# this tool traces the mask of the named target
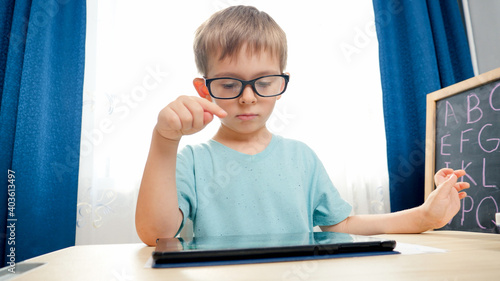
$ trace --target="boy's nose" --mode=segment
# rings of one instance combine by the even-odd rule
[[[242,104],[255,104],[257,100],[256,94],[255,94],[251,85],[246,85],[241,96],[240,95],[239,102]]]

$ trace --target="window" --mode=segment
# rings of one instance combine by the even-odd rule
[[[380,213],[389,211],[388,179],[386,164],[385,139],[382,109],[382,97],[378,64],[378,48],[371,0],[334,2],[325,1],[240,1],[234,0],[194,1],[106,1],[88,0],[87,47],[77,227],[77,244],[114,243],[139,242],[134,225],[136,199],[157,115],[162,108],[181,94],[196,95],[191,79],[199,76],[195,67],[192,45],[195,29],[214,12],[227,6],[241,4],[252,5],[270,14],[288,34],[289,58],[286,71],[290,72],[291,78],[287,91],[277,103],[275,111],[267,124],[273,133],[305,142],[318,154],[342,196],[353,205],[355,213]],[[206,129],[197,134],[183,138],[181,145],[206,141],[214,134],[218,127],[215,119]],[[318,76],[324,84],[310,85],[309,81]]]

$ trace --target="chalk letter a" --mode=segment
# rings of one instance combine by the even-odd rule
[[[448,102],[450,101],[446,101],[445,119],[445,128],[447,125],[447,121],[449,116],[452,116],[455,120],[458,125],[458,121],[454,112],[453,106]],[[450,114],[448,111],[449,109],[451,112]]]

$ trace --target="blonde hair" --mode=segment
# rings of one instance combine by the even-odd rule
[[[208,69],[209,59],[216,59],[220,60],[237,55],[243,46],[246,46],[246,50],[249,55],[258,54],[262,51],[269,51],[273,58],[277,58],[280,64],[280,71],[283,72],[286,66],[287,56],[287,47],[286,34],[272,18],[268,14],[250,6],[233,6],[215,13],[197,29],[194,42],[194,49],[196,65],[198,70],[202,75],[207,75]]]

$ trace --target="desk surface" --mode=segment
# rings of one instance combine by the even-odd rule
[[[26,262],[42,262],[46,264],[19,276],[15,281],[32,280],[190,280],[301,280],[377,280],[497,280],[500,276],[500,235],[467,232],[435,231],[421,234],[401,235],[381,235],[381,237],[393,239],[401,243],[408,243],[444,249],[446,253],[428,253],[409,255],[372,256],[364,257],[258,264],[166,269],[153,269],[144,267],[154,248],[139,244],[74,246],[28,260]]]

